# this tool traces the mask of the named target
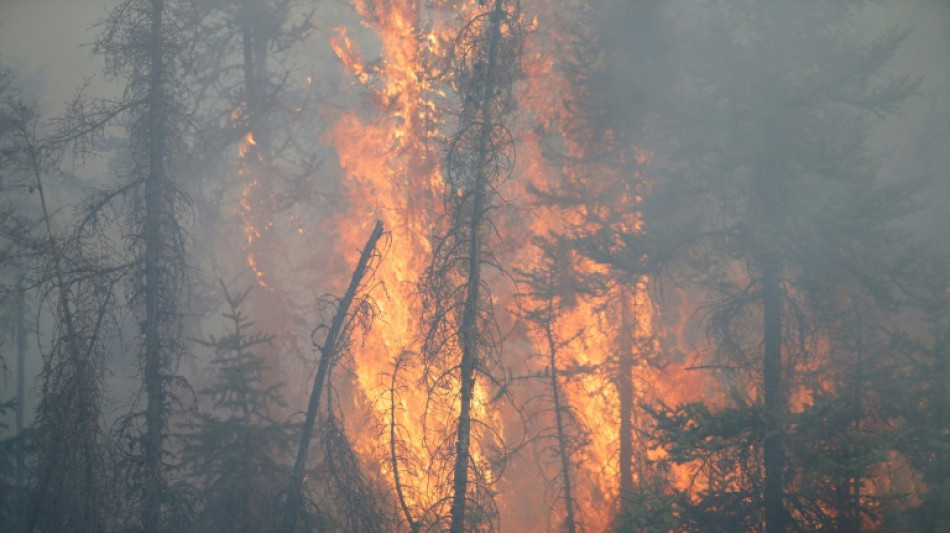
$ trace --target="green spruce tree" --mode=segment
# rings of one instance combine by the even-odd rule
[[[210,402],[209,408],[198,413],[196,421],[191,423],[182,453],[182,465],[194,479],[201,502],[196,524],[197,531],[256,532],[274,529],[278,523],[280,493],[284,486],[284,473],[288,470],[292,456],[292,444],[295,440],[296,425],[276,419],[272,410],[286,407],[278,385],[267,386],[262,380],[267,366],[255,350],[272,343],[274,337],[257,331],[242,310],[242,305],[251,289],[233,295],[224,287],[227,310],[222,316],[229,321],[229,333],[219,338],[212,337],[199,343],[213,350],[211,383],[199,393]]]

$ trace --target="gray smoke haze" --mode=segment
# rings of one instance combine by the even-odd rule
[[[941,250],[950,250],[950,139],[950,0],[900,0],[867,8],[851,29],[857,38],[871,38],[896,27],[911,31],[881,76],[922,78],[918,91],[895,112],[874,126],[870,148],[881,157],[880,179],[890,184],[925,176],[931,181],[918,200],[927,207],[902,222],[922,241]],[[87,94],[98,99],[120,96],[122,84],[103,77],[103,58],[94,55],[89,44],[98,37],[98,24],[118,2],[111,0],[0,0],[0,64],[10,67],[26,100],[36,99],[43,117],[52,118],[63,113],[79,86],[90,79]],[[592,0],[592,5],[610,8],[592,11],[605,51],[617,59],[615,65],[595,87],[596,101],[608,103],[598,116],[602,127],[636,130],[650,120],[649,105],[666,106],[669,86],[678,83],[676,65],[662,65],[682,43],[652,24],[673,10],[685,18],[701,0],[642,1],[629,0]],[[345,84],[358,85],[344,75],[328,41],[338,27],[344,27],[371,62],[380,45],[368,23],[362,25],[346,0],[316,2],[315,31],[292,59],[294,83],[301,85],[308,72],[314,75],[320,105],[332,110],[312,115],[328,122],[312,125],[307,135],[328,170],[313,179],[326,186],[331,198],[346,172],[338,168],[335,150],[320,135],[344,109],[365,104],[366,94],[341,90]],[[29,420],[40,392],[35,384],[42,364],[33,345],[25,368],[29,385],[25,403]],[[81,181],[100,182],[115,162],[107,156],[74,169]],[[51,187],[52,208],[64,212],[75,204],[80,186],[71,181],[67,187]],[[196,319],[195,331],[218,330],[225,321],[217,317]],[[295,402],[305,395],[309,382],[298,374],[289,394]],[[115,383],[117,399],[134,395],[136,383]],[[182,373],[200,375],[204,361],[186,360]],[[126,363],[112,362],[119,368],[117,382],[132,374]],[[0,401],[8,398],[12,389],[9,378],[6,387],[0,386]],[[295,297],[310,298],[311,286],[296,292]],[[236,212],[237,198],[228,198],[226,207]],[[307,235],[322,246],[332,239]],[[310,324],[296,326],[304,340]],[[655,19],[643,18],[641,8],[648,8]],[[526,525],[537,519],[533,514],[523,517]],[[643,64],[657,67],[645,76]],[[540,502],[529,513],[542,514]],[[48,327],[48,316],[40,328]]]

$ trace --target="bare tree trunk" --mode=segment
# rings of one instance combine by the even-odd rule
[[[563,410],[568,408],[562,405],[561,392],[557,362],[557,354],[558,348],[552,329],[552,322],[554,314],[553,307],[549,301],[546,324],[544,325],[549,354],[550,380],[556,425],[558,448],[558,453],[560,461],[562,482],[564,494],[566,518],[565,525],[569,533],[576,533],[576,522],[574,511],[570,462],[570,453],[567,432],[564,422]]]
[[[618,366],[617,385],[619,400],[620,419],[619,430],[619,455],[620,486],[621,498],[634,490],[632,459],[633,461],[632,423],[634,394],[634,388],[632,378],[634,351],[634,338],[636,334],[636,322],[632,316],[633,312],[629,307],[628,299],[630,296],[628,288],[620,288],[621,325],[619,335],[618,350]]]
[[[350,307],[356,295],[377,242],[383,231],[382,221],[378,221],[363,250],[348,287],[342,299],[328,331],[327,336],[321,351],[321,356],[311,393],[298,451],[290,479],[290,485],[283,529],[286,533],[290,533],[295,529],[300,506],[302,505],[302,486],[307,456],[319,405],[319,401],[326,377],[333,361],[337,356],[338,346]]]
[[[400,475],[399,460],[399,455],[397,451],[397,437],[396,430],[397,426],[396,417],[396,399],[397,377],[401,360],[402,358],[398,359],[394,368],[390,388],[390,422],[389,427],[390,449],[390,457],[391,467],[393,471],[395,490],[398,502],[410,529],[413,533],[417,533],[420,529],[421,525],[415,521],[405,498],[404,489]]]
[[[267,126],[266,113],[262,91],[262,77],[266,75],[266,39],[261,35],[259,27],[255,25],[251,14],[245,14],[242,23],[242,45],[243,61],[242,65],[245,85],[245,97],[246,111],[249,121],[249,126],[254,136],[255,144],[249,147],[249,152],[246,158],[254,166],[268,166],[271,156],[270,151],[271,139],[270,132]]]
[[[25,486],[25,452],[24,443],[22,439],[24,427],[25,403],[25,382],[26,328],[26,296],[22,270],[18,275],[17,300],[18,315],[16,325],[16,343],[17,363],[16,386],[16,433],[18,440],[16,459],[16,487],[22,496]]]
[[[478,360],[477,342],[478,338],[478,312],[481,258],[479,232],[480,226],[478,213],[483,209],[484,197],[484,183],[480,181],[475,197],[474,210],[476,214],[473,218],[469,248],[470,252],[469,271],[463,317],[460,327],[460,336],[462,340],[461,381],[460,396],[461,400],[456,442],[456,454],[454,466],[452,516],[451,533],[460,533],[464,530],[465,504],[470,456],[471,424],[471,406],[475,383],[475,372]]]
[[[764,383],[765,407],[774,425],[765,437],[764,446],[764,459],[765,477],[764,500],[766,527],[766,533],[785,533],[784,491],[783,475],[784,467],[784,456],[782,446],[782,422],[784,418],[785,406],[783,390],[781,349],[782,337],[781,294],[781,267],[777,258],[770,256],[765,259],[762,278],[764,329]]]
[[[838,502],[837,530],[841,533],[861,533],[861,488],[863,475],[859,473],[848,479],[840,481],[836,486],[835,490]],[[850,406],[848,415],[849,421],[848,431],[856,435],[860,435],[862,427],[864,364],[864,356],[862,318],[860,311],[855,309],[855,345],[856,358],[854,362],[849,394]]]
[[[855,369],[853,409],[853,430],[860,435],[862,428],[863,411],[864,373],[865,364],[864,357],[864,331],[860,310],[856,317],[856,332],[857,344],[856,348],[857,354]],[[857,477],[850,482],[852,490],[851,497],[851,506],[852,512],[849,518],[850,523],[846,533],[861,533],[862,529],[861,518],[861,497],[862,481],[861,477]]]
[[[453,483],[453,498],[451,508],[451,533],[462,533],[465,527],[466,499],[471,440],[471,406],[476,380],[475,373],[479,360],[478,346],[479,332],[478,316],[480,301],[481,269],[482,256],[480,234],[485,207],[487,180],[484,170],[489,154],[489,141],[493,126],[490,101],[493,97],[495,88],[495,68],[501,21],[504,14],[501,0],[496,0],[491,20],[489,53],[485,73],[484,94],[477,96],[481,101],[482,119],[477,151],[477,166],[468,249],[468,274],[462,320],[459,326],[459,336],[461,340],[462,352],[460,367],[460,411],[457,431]]]
[[[164,358],[161,326],[167,317],[161,315],[160,300],[164,287],[161,260],[163,249],[163,238],[161,230],[162,216],[169,216],[162,206],[167,187],[164,162],[166,153],[165,132],[162,122],[164,115],[163,17],[164,0],[151,0],[151,27],[148,102],[148,167],[145,186],[144,271],[145,322],[144,381],[147,404],[145,414],[146,431],[143,442],[146,478],[142,512],[142,526],[146,532],[160,532],[164,481],[162,454],[165,426],[165,407]]]
[[[94,470],[99,411],[97,393],[97,378],[89,360],[94,338],[89,340],[89,351],[82,350],[67,278],[64,269],[62,252],[53,230],[52,221],[43,185],[40,150],[23,124],[22,134],[26,143],[29,159],[40,201],[50,254],[53,262],[60,315],[66,330],[64,359],[71,375],[62,386],[49,386],[50,377],[44,374],[44,390],[38,417],[51,434],[44,434],[41,445],[38,479],[26,525],[27,531],[33,531],[45,514],[59,514],[52,519],[52,524],[70,524],[76,531],[96,531],[101,528],[99,502]],[[61,494],[62,478],[71,476],[82,479],[69,494]],[[54,365],[44,363],[44,373],[55,372]],[[44,512],[50,500],[56,503],[52,513]],[[25,330],[17,344],[25,343]],[[65,436],[71,442],[63,442]]]

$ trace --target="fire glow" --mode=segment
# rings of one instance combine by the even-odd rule
[[[381,284],[374,295],[381,316],[355,353],[353,366],[358,387],[354,404],[373,403],[372,424],[384,429],[395,421],[407,450],[397,467],[411,507],[432,505],[440,481],[430,469],[433,450],[424,437],[428,429],[420,417],[427,400],[418,368],[397,365],[397,357],[416,343],[421,328],[415,288],[432,250],[428,238],[440,220],[445,186],[440,167],[450,98],[446,96],[451,82],[440,69],[461,19],[481,8],[473,2],[451,11],[440,3],[357,1],[353,5],[362,22],[380,42],[379,58],[368,60],[345,28],[336,28],[330,44],[344,67],[345,79],[361,93],[372,109],[344,111],[324,139],[336,149],[350,203],[341,228],[340,250],[350,263],[369,226],[378,217],[392,233],[384,263],[376,274]],[[565,397],[590,439],[572,458],[582,471],[576,472],[578,513],[591,531],[605,529],[618,508],[618,439],[619,399],[609,371],[622,335],[633,335],[626,344],[638,352],[652,349],[654,307],[645,290],[621,291],[616,286],[607,293],[581,297],[556,321],[557,336],[574,340],[562,350],[561,364],[573,371],[563,385]],[[565,98],[577,98],[548,54],[538,33],[531,33],[526,47],[527,83],[521,84],[517,98],[520,102],[517,180],[544,188],[554,175],[581,185],[586,176],[606,169],[583,169],[586,143],[559,103]],[[584,229],[586,213],[578,210],[540,209],[503,227],[511,243],[531,236]],[[532,502],[530,516],[524,517],[517,484],[501,482],[499,500],[503,523],[531,529],[543,528],[550,503]],[[389,443],[364,427],[349,427],[357,452],[379,466],[373,477],[392,485],[393,465],[386,461]],[[543,368],[526,362],[543,351],[543,340],[529,335],[524,342],[507,342],[504,359],[523,371],[541,373]],[[642,400],[659,388],[668,377],[647,366],[637,352],[630,354],[635,395]],[[613,208],[626,214],[618,223],[625,232],[643,225],[637,208],[646,186],[626,192]],[[485,388],[476,387],[476,409],[503,434],[506,422],[501,412],[490,410]],[[559,164],[544,156],[541,144],[554,138],[567,149],[571,163]],[[530,196],[521,183],[510,183],[502,193],[514,205],[530,203]],[[514,268],[530,268],[537,259],[529,248],[503,257]],[[572,269],[609,277],[609,268],[574,255]],[[553,8],[542,3],[530,16],[530,29],[554,19]],[[622,308],[636,311],[634,332],[617,331],[616,325]],[[514,466],[522,479],[554,479],[554,471],[536,472],[536,466]],[[630,153],[640,167],[648,167],[651,151],[634,146]],[[508,285],[509,294],[494,294],[495,302],[514,302],[516,288]],[[518,323],[517,305],[507,305],[505,323]],[[646,443],[634,443],[640,457],[646,459]],[[398,369],[399,388],[392,390],[392,374]],[[545,129],[545,140],[533,133]],[[564,512],[554,504],[555,517]],[[630,183],[644,182],[638,174]],[[646,278],[635,284],[645,288]]]

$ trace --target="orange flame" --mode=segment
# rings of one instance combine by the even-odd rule
[[[426,30],[425,12],[434,17],[436,13],[412,1],[388,2],[380,0],[373,2],[355,1],[354,6],[364,25],[374,30],[381,41],[379,58],[367,63],[345,28],[338,28],[330,43],[352,81],[376,107],[370,115],[353,110],[342,113],[326,136],[336,150],[344,176],[348,203],[347,218],[339,223],[341,253],[352,263],[365,232],[376,219],[382,219],[392,235],[386,255],[386,265],[376,273],[381,288],[374,293],[380,317],[364,341],[362,349],[354,353],[357,387],[356,405],[374,405],[368,416],[382,428],[391,422],[385,375],[391,372],[396,354],[411,346],[419,329],[420,310],[414,302],[415,283],[419,280],[431,250],[428,238],[441,210],[442,179],[439,167],[440,154],[435,143],[441,123],[435,100],[445,94],[431,72],[430,58],[437,57],[449,36]],[[420,387],[412,385],[402,390],[398,396],[397,422],[412,437],[406,441],[408,462],[424,466],[429,452],[421,438],[423,432],[420,414],[426,398]],[[401,472],[404,482],[416,489],[406,493],[411,505],[422,505],[431,500],[438,481],[419,468]],[[353,448],[364,457],[388,457],[388,442],[380,442],[362,427],[349,432],[357,436]],[[391,464],[381,460],[374,475],[391,484]],[[414,368],[401,369],[401,382],[416,384],[419,378]]]
[[[414,490],[407,492],[410,506],[427,504],[437,498],[435,473],[426,470],[432,454],[421,415],[427,400],[418,369],[402,366],[395,413],[389,413],[389,378],[397,355],[414,344],[420,330],[418,301],[414,292],[432,251],[429,237],[442,213],[441,200],[445,190],[439,164],[447,86],[439,70],[458,23],[440,5],[409,0],[353,0],[362,25],[379,39],[378,57],[365,57],[348,27],[336,28],[329,43],[345,69],[347,83],[373,105],[371,110],[352,109],[340,113],[325,138],[335,148],[343,175],[346,203],[334,230],[347,263],[355,262],[361,240],[377,217],[392,231],[384,265],[376,274],[379,289],[374,292],[380,317],[354,354],[355,390],[351,408],[364,414],[359,419],[387,428],[393,417],[407,439],[402,478]],[[634,174],[599,163],[589,149],[595,143],[586,125],[572,115],[563,102],[580,97],[548,50],[571,43],[557,21],[556,7],[541,1],[529,17],[529,28],[545,28],[528,34],[525,53],[526,81],[519,93],[517,178],[504,185],[503,196],[514,205],[528,205],[532,198],[520,184],[548,191],[559,181],[611,200],[611,204],[583,203],[571,207],[533,206],[530,213],[499,220],[497,226],[514,249],[499,253],[499,261],[527,271],[539,265],[539,250],[519,244],[533,236],[592,235],[605,220],[615,235],[643,230],[644,221],[638,209],[650,187],[641,170],[649,168],[654,151],[636,145],[609,155],[636,163]],[[660,349],[660,327],[644,276],[632,276],[632,290],[622,291],[615,282],[607,291],[576,295],[575,302],[555,320],[558,337],[573,340],[565,349],[561,363],[574,371],[564,383],[565,396],[589,434],[589,442],[572,456],[576,471],[576,496],[583,520],[590,531],[607,529],[617,509],[619,468],[619,400],[613,367],[620,336],[629,336],[636,352],[631,377],[638,402],[660,397],[672,404],[699,394],[706,387],[697,373],[686,372],[682,363],[658,371],[647,359]],[[506,528],[528,531],[543,529],[551,510],[539,502],[525,502],[523,491],[542,482],[530,460],[499,481],[499,505]],[[515,368],[540,371],[530,356],[544,351],[542,341],[519,332],[522,338],[507,341],[505,359]],[[353,424],[347,430],[355,437],[354,448],[363,458],[387,458],[388,442]],[[621,275],[613,268],[572,252],[571,268],[584,275],[609,278]],[[504,415],[493,409],[486,388],[476,388],[476,411],[503,433],[509,424]],[[657,459],[660,453],[635,436],[636,471],[646,473],[648,459]],[[622,298],[636,314],[634,331],[617,331]],[[513,288],[494,294],[497,309],[515,309]],[[391,484],[392,464],[380,459],[372,476]],[[478,7],[471,1],[457,10],[462,14]],[[514,324],[516,310],[500,321]],[[483,451],[475,448],[475,461],[483,461]],[[611,248],[624,246],[615,236]],[[633,424],[645,424],[641,412]],[[551,158],[552,144],[561,154]],[[545,472],[542,478],[553,479],[554,472]],[[694,385],[684,392],[682,382]]]

